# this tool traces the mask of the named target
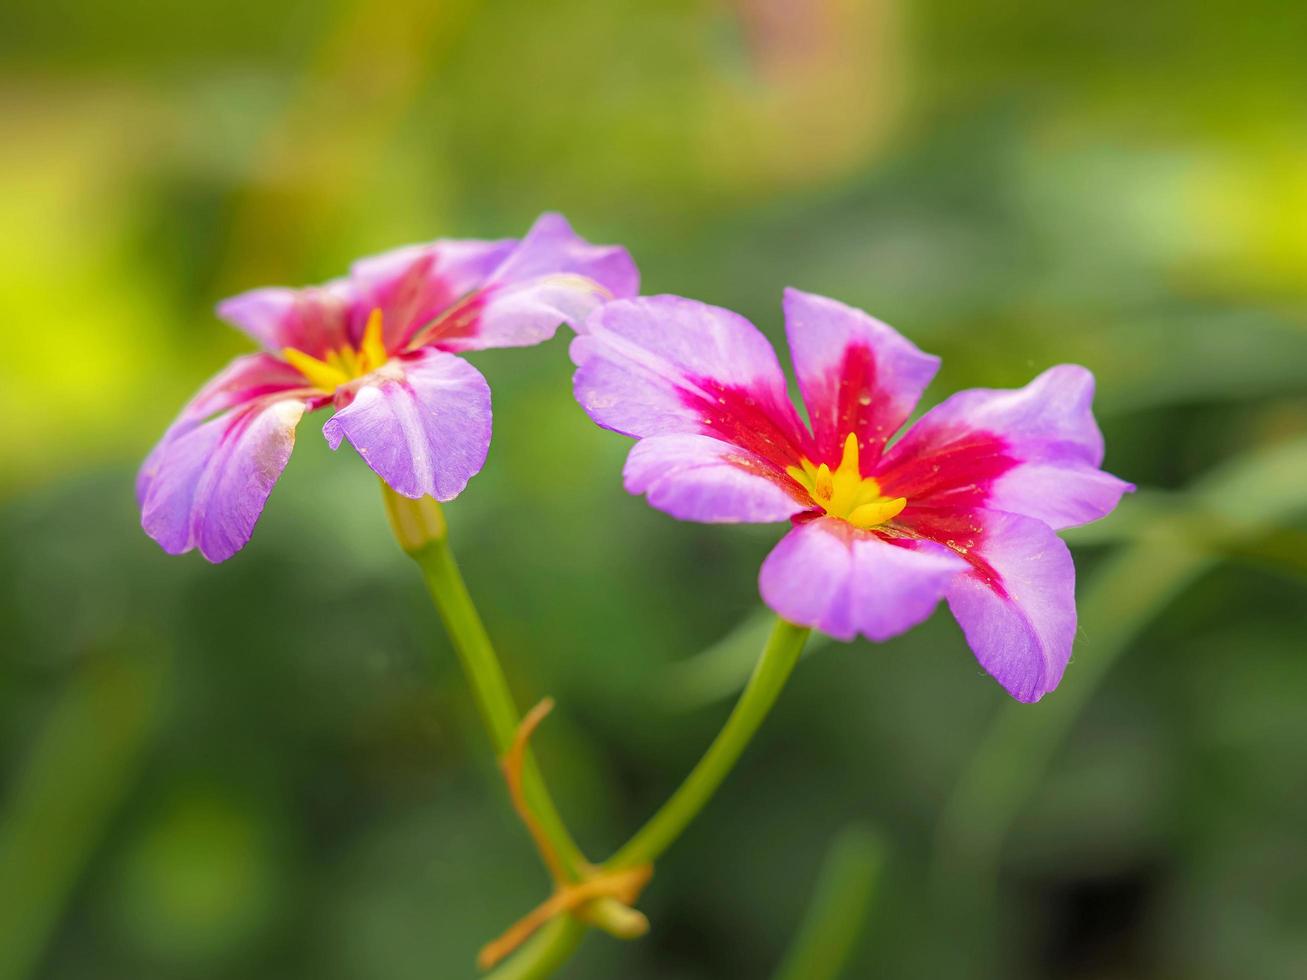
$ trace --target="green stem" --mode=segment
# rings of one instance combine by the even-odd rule
[[[501,667],[449,547],[445,522],[438,504],[429,498],[416,501],[398,495],[383,484],[383,497],[398,542],[418,564],[459,657],[496,752],[502,754],[513,741],[520,719]],[[604,867],[612,871],[653,862],[671,845],[706,804],[733,767],[771,709],[797,661],[811,630],[778,619],[746,686],[720,733],[677,791]],[[585,932],[585,924],[567,915],[550,924],[512,959],[492,975],[491,980],[534,980],[548,976],[569,957]],[[530,807],[565,866],[576,877],[589,866],[567,830],[528,751],[523,769],[523,787]],[[591,904],[586,920],[619,935],[631,936],[623,905],[611,902]]]
[[[631,867],[653,861],[670,846],[705,805],[733,767],[775,702],[798,659],[811,630],[778,619],[747,684],[724,726],[706,753],[677,790],[662,807],[604,866],[611,869]]]
[[[573,916],[561,916],[542,928],[507,962],[486,976],[482,980],[543,980],[551,975],[567,961],[580,944],[587,931],[586,926]]]
[[[474,699],[496,754],[503,754],[513,741],[520,719],[508,682],[449,546],[445,522],[438,504],[429,497],[414,501],[399,495],[383,484],[383,498],[398,542],[420,567],[430,594],[446,628],[473,693]],[[565,867],[576,878],[588,864],[568,831],[544,783],[535,760],[528,750],[523,769],[523,787],[528,804]]]
[[[658,812],[605,865],[605,869],[616,870],[653,861],[669,847],[704,806],[728,774],[774,704],[799,657],[811,630],[778,619],[748,682],[724,726],[696,767]],[[550,975],[569,957],[580,940],[584,927],[568,916],[545,928],[511,960],[485,980],[539,980]]]

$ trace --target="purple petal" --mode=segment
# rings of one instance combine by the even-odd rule
[[[908,417],[939,367],[939,358],[924,353],[889,326],[859,310],[827,298],[788,288],[783,296],[787,336],[817,448],[826,463],[838,464],[845,439],[851,433],[858,435],[863,452],[876,456]]]
[[[986,506],[1035,518],[1055,529],[1077,526],[1100,519],[1113,511],[1124,494],[1135,489],[1134,485],[1095,467],[1074,463],[1063,463],[1052,458],[1044,462],[1027,462],[1000,476],[991,487]]]
[[[708,435],[742,448],[774,466],[778,472],[798,463],[808,437],[787,395],[785,378],[770,343],[749,321],[727,310],[670,295],[611,302],[592,315],[570,349],[577,366],[573,388],[580,404],[597,424],[631,436],[686,434]]]
[[[202,387],[177,417],[143,464],[138,474],[136,488],[138,503],[143,504],[168,443],[194,429],[207,419],[232,408],[274,395],[300,389],[305,383],[299,372],[284,362],[266,353],[238,357]]]
[[[1058,529],[1104,517],[1133,486],[1097,469],[1103,458],[1103,440],[1092,413],[1093,377],[1084,367],[1062,364],[1043,373],[1024,388],[1012,390],[974,389],[957,393],[925,414],[888,452],[874,473],[888,496],[906,496],[911,504],[955,508],[982,507],[1025,514]]]
[[[634,297],[639,291],[639,273],[627,250],[619,246],[591,244],[576,234],[562,214],[548,212],[541,215],[516,249],[491,276],[492,283],[503,284],[563,272],[587,277],[600,285],[614,298]]]
[[[143,484],[142,527],[168,553],[179,554],[197,547],[210,562],[221,562],[239,551],[249,539],[272,488],[284,468],[295,442],[295,429],[308,404],[307,400],[274,396],[243,405],[219,417],[193,427],[160,444],[147,464],[151,472]]]
[[[462,298],[483,286],[489,277],[519,245],[512,239],[494,241],[446,239],[427,244],[405,246],[355,262],[351,268],[350,281],[354,294],[350,320],[350,335],[355,342],[362,338],[369,317],[374,309],[382,310],[383,339],[388,351],[397,350],[430,322],[445,314]]]
[[[969,565],[946,547],[929,541],[885,540],[871,531],[860,531],[841,521],[825,517],[795,526],[766,558],[760,573],[760,591],[765,602],[785,620],[817,629],[846,642],[860,633],[877,642],[896,636],[928,618],[950,585]]]
[[[295,348],[315,357],[350,343],[348,316],[351,296],[348,284],[338,279],[323,285],[298,290],[280,287],[259,288],[224,300],[216,307],[219,317],[240,328],[269,350],[279,353],[285,347]]]
[[[982,528],[972,570],[954,580],[947,593],[948,602],[979,662],[1016,700],[1035,702],[1058,685],[1069,660],[1076,631],[1075,572],[1068,548],[1044,522],[1013,514],[981,511],[973,515]]]
[[[491,435],[491,400],[489,387],[480,373],[467,362],[451,354],[429,349],[392,361],[359,388],[352,402],[326,422],[323,431],[333,451],[347,438],[369,466],[395,491],[412,499],[429,495],[443,502],[456,497],[485,462]]]
[[[483,289],[422,340],[446,350],[459,351],[535,345],[551,338],[562,322],[576,329],[594,309],[610,299],[636,296],[639,285],[638,271],[628,252],[619,246],[593,245],[576,235],[566,220],[559,214],[547,213],[541,216],[526,236],[487,277]]]
[[[625,487],[631,494],[646,494],[651,505],[679,519],[711,523],[764,523],[783,520],[812,506],[796,498],[785,488],[772,467],[734,446],[706,436],[692,435],[670,435],[645,438],[633,446],[624,470]]]

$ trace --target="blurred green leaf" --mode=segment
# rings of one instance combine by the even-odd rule
[[[77,669],[38,730],[18,776],[10,786],[0,816],[0,963],[0,979],[19,980],[34,975],[70,895],[94,850],[99,846],[118,807],[129,794],[156,725],[156,711],[168,663],[157,649],[123,646],[91,656]]]
[[[879,836],[865,826],[855,824],[848,827],[834,840],[823,864],[805,916],[786,956],[774,975],[775,980],[836,980],[842,976],[868,916],[880,870],[885,860],[884,846]]]

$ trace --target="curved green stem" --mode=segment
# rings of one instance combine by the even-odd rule
[[[501,754],[511,745],[520,721],[507,681],[448,544],[446,526],[439,505],[429,498],[415,501],[396,494],[383,484],[383,497],[398,542],[418,564],[459,657],[496,752]],[[770,710],[793,669],[811,630],[778,619],[746,686],[720,733],[677,791],[604,867],[613,871],[653,862],[673,843],[705,805],[734,766]],[[491,975],[490,980],[534,980],[548,976],[570,956],[585,932],[585,924],[572,916],[563,916],[545,928],[515,956]],[[523,770],[523,786],[528,802],[544,832],[569,871],[577,876],[588,864],[568,832],[546,788],[533,758],[528,753]],[[586,919],[591,923],[623,935],[621,916],[614,917],[602,903],[595,903]]]
[[[811,630],[778,619],[748,682],[720,733],[680,787],[643,827],[603,867],[614,870],[651,862],[666,850],[704,806],[728,774],[774,704],[799,657]],[[569,916],[552,923],[487,980],[538,980],[551,974],[572,954],[585,928]]]
[[[383,499],[398,542],[420,567],[429,592],[450,637],[472,691],[480,715],[497,755],[502,755],[511,744],[521,719],[501,666],[449,546],[446,525],[439,505],[429,497],[414,501],[399,495],[382,483]],[[528,749],[523,769],[523,789],[532,811],[566,869],[576,878],[588,864],[568,831],[544,783],[535,761]]]
[[[732,768],[772,707],[798,659],[811,630],[778,619],[747,684],[724,726],[705,754],[678,789],[655,814],[604,866],[613,869],[634,866],[654,861],[672,844],[704,806]]]

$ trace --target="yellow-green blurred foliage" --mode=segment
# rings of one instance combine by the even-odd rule
[[[235,2],[12,0],[0,15],[0,785],[0,979],[469,977],[476,948],[545,894],[546,882],[508,808],[454,661],[412,569],[388,538],[373,478],[348,448],[329,454],[312,416],[249,548],[222,567],[164,555],[138,530],[133,469],[192,390],[249,342],[212,317],[213,302],[241,288],[338,276],[356,256],[439,235],[520,235],[540,210],[561,209],[589,239],[628,244],[651,292],[677,292],[739,309],[776,338],[781,287],[799,285],[867,308],[946,360],[931,400],[963,385],[1014,386],[1058,360],[1094,369],[1110,469],[1142,487],[1108,523],[1078,534],[1082,635],[1062,688],[1035,708],[1013,706],[979,670],[946,615],[889,644],[824,645],[801,665],[776,714],[720,796],[661,865],[645,900],[654,931],[637,945],[593,938],[570,968],[574,977],[765,977],[784,960],[827,846],[853,821],[873,826],[887,860],[844,977],[1293,978],[1307,976],[1307,559],[1307,7],[1274,0],[1078,4],[883,0]],[[495,439],[486,469],[448,511],[454,542],[524,704],[550,692],[561,705],[538,739],[543,764],[576,833],[596,858],[622,841],[686,771],[720,722],[753,652],[756,568],[777,530],[681,526],[621,491],[622,439],[597,430],[571,401],[565,338],[537,349],[475,356],[495,391]]]

